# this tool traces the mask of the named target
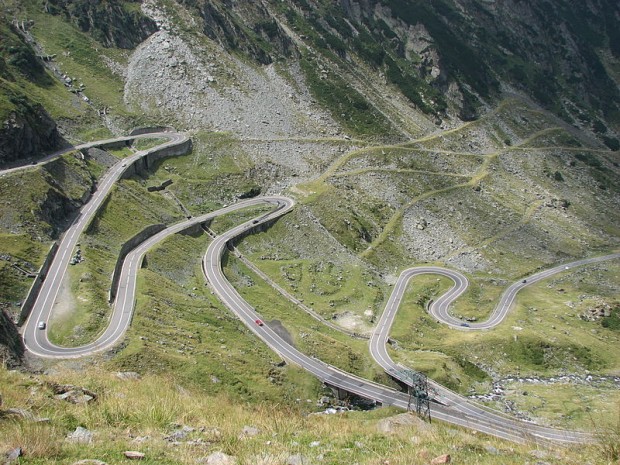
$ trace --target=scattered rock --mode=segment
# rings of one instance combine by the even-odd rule
[[[31,412],[27,410],[18,408],[10,408],[0,412],[0,417],[5,416],[18,416],[30,421],[39,422],[48,422],[51,420],[46,417],[37,417]]]
[[[69,392],[55,396],[56,399],[61,400],[65,400],[71,403],[76,404],[82,404],[87,403],[95,399],[92,396],[82,393],[79,391],[69,391]]]
[[[485,448],[487,452],[488,453],[492,455],[497,455],[499,454],[499,450],[496,448],[492,446],[486,446]]]
[[[548,454],[545,451],[541,450],[532,450],[531,452],[530,450],[530,455],[536,458],[541,459],[546,458]]]
[[[423,420],[410,413],[404,413],[398,415],[380,420],[377,424],[377,429],[383,433],[394,433],[399,429],[405,427],[410,427],[414,426],[418,429],[425,430],[429,427]]]
[[[89,402],[97,399],[97,394],[87,389],[78,386],[68,385],[50,384],[51,387],[55,395],[54,397],[59,400],[65,400],[71,403],[78,404],[88,403]]]
[[[443,454],[431,460],[431,465],[434,465],[447,464],[451,462],[451,456],[448,454]]]
[[[249,426],[245,425],[239,437],[241,439],[248,437],[253,437],[259,434],[260,430],[258,428],[251,426]]]
[[[317,447],[320,445],[320,441],[314,441],[310,443],[309,446],[310,447],[312,448]]]
[[[141,452],[137,451],[126,451],[123,453],[125,457],[131,460],[142,460],[145,458],[145,454]]]
[[[598,321],[603,318],[611,316],[612,312],[612,306],[608,303],[603,301],[599,301],[593,307],[588,309],[580,315],[580,318],[585,321]]]
[[[220,451],[217,451],[204,458],[198,460],[198,463],[208,465],[235,465],[237,461],[235,457],[226,454]]]
[[[3,455],[5,455],[5,459],[4,464],[7,465],[14,461],[19,459],[23,454],[22,448],[18,447],[11,450],[10,450]]]
[[[304,456],[300,454],[296,454],[289,456],[286,460],[286,465],[309,465],[310,461]]]
[[[76,430],[68,434],[66,439],[71,442],[82,444],[90,444],[93,439],[93,433],[87,429],[80,426],[76,428]]]
[[[140,379],[140,375],[136,372],[117,372],[116,374],[117,378],[121,379],[122,380],[138,380]]]
[[[208,439],[208,440],[212,442],[215,441],[219,441],[221,438],[222,434],[220,429],[216,427],[204,427],[200,428],[200,430]]]
[[[165,439],[169,441],[180,441],[186,439],[189,434],[195,430],[194,428],[188,426],[184,426],[181,428],[177,429],[174,431],[168,436]]]

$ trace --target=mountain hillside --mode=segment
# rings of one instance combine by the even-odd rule
[[[193,416],[184,408],[128,414],[117,406],[132,402],[129,382],[147,391],[160,382],[170,383],[168,399],[195,395],[205,404],[251,406],[234,421],[243,422],[258,408],[297,418],[340,403],[316,378],[283,361],[232,315],[205,283],[200,260],[212,238],[204,228],[173,236],[149,250],[139,275],[135,314],[123,342],[105,354],[61,363],[26,354],[14,326],[40,265],[111,167],[132,154],[160,144],[160,139],[137,139],[111,148],[74,150],[46,162],[43,156],[69,145],[124,135],[136,128],[174,128],[191,136],[193,149],[186,155],[164,158],[118,181],[79,241],[47,330],[54,344],[85,345],[103,331],[110,315],[109,290],[117,259],[127,241],[153,225],[169,225],[258,195],[281,194],[295,199],[295,209],[270,226],[240,240],[224,260],[225,276],[265,321],[301,351],[338,368],[395,388],[400,386],[371,358],[367,341],[403,269],[418,265],[447,267],[465,274],[470,286],[449,311],[465,325],[487,319],[505,288],[545,269],[620,250],[620,5],[610,0],[432,0],[238,0],[47,0],[6,0],[0,15],[0,170],[19,165],[25,169],[0,173],[0,304],[5,362],[44,374],[21,383],[37,392],[36,409],[52,421],[42,426],[54,447],[30,456],[35,460],[78,458],[82,452],[63,439],[80,425],[103,432],[92,450],[113,464],[119,456],[106,446],[140,448],[139,436],[167,463],[191,463],[220,449],[251,463],[282,463],[296,450],[319,463],[353,463],[310,440],[274,429],[277,454],[265,446],[263,462],[239,436],[239,423],[222,427],[223,437],[211,435],[210,424],[227,415]],[[479,332],[449,329],[428,314],[427,307],[452,285],[449,279],[435,275],[419,276],[409,285],[390,336],[390,356],[457,392],[520,419],[569,429],[613,430],[620,393],[620,322],[620,262],[613,260],[565,270],[520,292],[512,311],[497,329]],[[78,377],[93,380],[85,387],[103,393],[92,416],[84,405],[66,413],[42,382],[75,383]],[[454,453],[484,463],[505,463],[508,455],[463,433]],[[333,446],[361,463],[377,465],[393,459],[344,439]],[[265,211],[253,208],[217,218],[205,226],[216,235]],[[163,437],[183,427],[192,424],[192,443],[177,444],[186,454],[175,458]],[[34,449],[37,424],[20,437],[21,419],[1,447],[17,447],[24,436]],[[603,442],[594,460],[617,460],[617,450]],[[552,459],[579,464],[582,457],[555,451]],[[450,430],[434,430],[433,455]],[[407,445],[418,447],[418,434],[407,428]],[[118,380],[109,372],[136,373],[132,380]],[[427,463],[433,458],[421,452],[412,463]],[[411,463],[410,453],[396,457],[393,463]],[[16,375],[3,372],[0,389]],[[522,450],[517,460],[534,460]],[[17,395],[7,398],[21,408]]]

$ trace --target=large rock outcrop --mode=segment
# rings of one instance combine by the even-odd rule
[[[5,363],[8,368],[13,368],[22,364],[25,351],[25,348],[21,337],[16,326],[10,317],[6,314],[4,310],[0,310],[0,359]]]
[[[41,105],[33,105],[24,100],[18,109],[11,111],[0,127],[0,165],[23,159],[37,156],[45,152],[51,151],[58,147],[62,140],[58,132],[56,124]]]
[[[158,29],[154,21],[141,13],[139,9],[132,7],[130,3],[141,3],[139,2],[124,2],[117,0],[98,1],[84,0],[49,0],[46,7],[49,13],[63,15],[69,20],[77,25],[81,30],[90,34],[99,42],[106,47],[114,47],[126,49],[133,49]]]

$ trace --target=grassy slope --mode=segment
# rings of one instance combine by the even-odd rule
[[[148,255],[136,319],[130,331],[127,346],[111,363],[111,367],[159,372],[174,370],[178,377],[194,387],[213,376],[221,381],[207,389],[246,400],[261,398],[292,400],[316,395],[317,387],[314,381],[290,368],[274,371],[269,362],[276,361],[266,348],[256,346],[255,341],[204,288],[198,263],[185,261],[185,257],[199,257],[206,246],[203,238],[179,235]],[[199,213],[234,200],[234,196],[252,186],[245,173],[253,167],[238,144],[228,135],[204,135],[198,136],[195,151],[190,155],[162,161],[154,175],[147,180],[136,179],[122,182],[110,198],[102,214],[83,241],[85,262],[72,268],[74,287],[82,309],[90,310],[74,320],[79,330],[62,336],[76,344],[91,339],[101,326],[109,274],[120,243],[151,222],[171,221],[182,216],[174,203],[158,194],[146,194],[146,185],[172,179],[171,191],[193,212]],[[296,212],[286,217],[265,233],[245,239],[240,247],[266,272],[326,317],[336,313],[351,313],[367,326],[372,319],[364,311],[380,312],[390,289],[382,281],[378,270],[355,261],[345,264],[349,250],[336,247],[332,260],[325,262],[317,253],[326,233],[305,217],[315,205],[316,196],[304,200]],[[420,361],[420,368],[457,389],[466,391],[472,386],[481,391],[488,386],[488,380],[471,363],[478,356],[485,362],[485,347],[507,345],[506,365],[500,368],[509,374],[517,363],[524,372],[528,368],[529,346],[536,347],[537,335],[524,334],[524,345],[505,343],[511,336],[502,333],[474,343],[436,325],[420,314],[424,338],[396,334],[402,349],[397,355],[405,362]],[[295,310],[240,264],[230,259],[227,272],[251,302],[255,303],[267,320],[279,319],[289,331],[300,348],[342,367],[372,378],[386,380],[370,361],[363,341],[351,342],[340,334],[320,327],[315,321]],[[370,165],[381,163],[381,168],[395,171],[396,180],[404,175],[440,177],[449,183],[460,182],[458,177],[450,176],[457,165],[466,177],[479,170],[481,157],[476,155],[433,153],[412,149],[391,148],[362,150],[363,161],[350,157],[338,169],[330,186],[339,186],[364,173],[356,171],[370,159]],[[494,302],[502,284],[485,279],[474,279],[472,290],[457,308],[463,314]],[[377,215],[379,225],[393,216],[393,211],[378,203],[375,207],[361,207]],[[604,367],[586,354],[575,365],[595,369]],[[577,346],[562,339],[554,346],[563,357]],[[247,216],[243,214],[214,222],[213,227],[218,230]],[[312,253],[300,254],[296,246],[313,242]],[[393,241],[386,241],[378,254],[397,246]],[[429,188],[422,184],[416,188],[418,196]],[[333,196],[330,202],[334,205],[344,197]],[[612,360],[604,362],[612,369],[617,363]],[[132,205],[149,206],[145,209],[127,208]],[[429,292],[436,293],[431,277]],[[473,354],[467,360],[458,353]],[[399,188],[408,188],[404,178]],[[320,198],[333,187],[321,191]],[[535,363],[530,369],[541,371]],[[426,351],[419,353],[421,343]],[[557,364],[546,369],[557,370]]]
[[[551,377],[569,373],[587,373],[617,376],[620,369],[620,359],[617,353],[607,349],[619,343],[617,330],[604,328],[600,322],[585,322],[578,316],[590,307],[593,301],[602,298],[614,299],[620,267],[616,262],[602,266],[570,272],[532,286],[521,293],[514,309],[503,324],[494,330],[481,332],[464,332],[451,330],[433,321],[424,310],[425,302],[444,286],[432,276],[413,280],[395,323],[392,335],[399,343],[399,350],[392,352],[395,358],[423,371],[433,378],[463,392],[471,387],[480,392],[489,392],[488,378],[471,363],[504,377],[512,376],[529,377],[534,376]],[[603,412],[592,395],[592,389],[575,386],[539,385],[534,387],[540,403],[548,403],[551,407],[535,409],[534,414],[547,419],[553,424],[568,427],[592,428],[591,409],[597,410],[597,420],[613,421],[617,416],[613,408]],[[583,401],[577,402],[569,396],[583,390],[587,395]],[[532,387],[526,384],[519,389],[527,391]],[[519,399],[521,406],[527,399]],[[610,389],[613,400],[615,391]]]
[[[74,370],[61,370],[53,375],[28,376],[15,372],[0,371],[0,391],[3,395],[3,408],[22,408],[39,417],[50,417],[50,422],[38,423],[13,417],[0,418],[3,434],[0,438],[0,449],[22,446],[24,455],[19,462],[25,464],[55,464],[68,463],[87,458],[95,458],[111,463],[130,463],[122,454],[124,450],[139,450],[146,454],[145,464],[191,464],[215,451],[221,451],[237,457],[240,464],[269,464],[284,463],[290,455],[301,454],[310,462],[323,461],[334,465],[356,463],[367,465],[384,464],[386,460],[395,465],[425,464],[438,455],[448,452],[457,463],[498,464],[521,464],[534,459],[531,445],[519,446],[438,424],[400,427],[390,434],[379,431],[378,421],[394,414],[392,409],[382,409],[372,412],[352,412],[344,415],[322,416],[301,416],[297,407],[288,407],[267,402],[251,405],[240,403],[225,394],[206,394],[169,375],[149,375],[137,381],[123,381],[97,368],[90,368],[88,379]],[[87,387],[99,395],[98,400],[88,405],[74,405],[53,398],[48,382],[71,383]],[[553,459],[569,465],[593,460],[599,463],[611,463],[602,446],[563,449],[546,453]],[[71,444],[63,438],[78,426],[83,426],[94,432],[93,442],[88,445]],[[176,430],[176,425],[196,428],[174,448],[165,438]],[[241,431],[247,424],[257,427],[260,433],[254,437],[240,438]],[[155,396],[160,401],[152,403]]]

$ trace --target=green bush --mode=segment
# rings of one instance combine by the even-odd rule
[[[601,324],[604,328],[609,329],[615,331],[620,331],[620,306],[612,310],[611,315],[607,317],[602,318]]]

